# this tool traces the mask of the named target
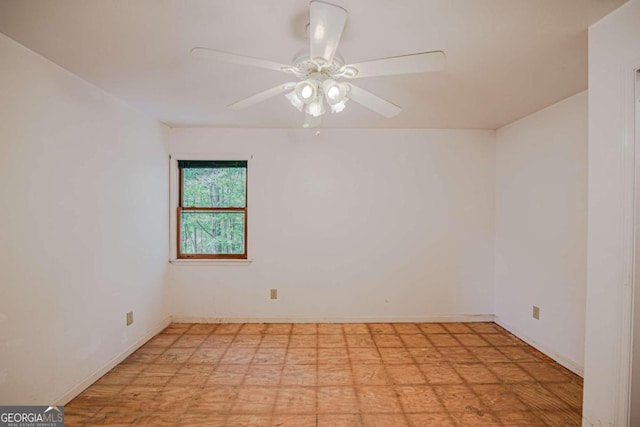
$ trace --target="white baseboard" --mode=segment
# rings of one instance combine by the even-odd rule
[[[494,322],[503,328],[554,360],[558,363],[581,377],[584,377],[584,366],[583,366],[564,356],[549,348],[517,330],[504,322],[496,315]]]
[[[250,317],[211,317],[185,316],[177,315],[171,316],[172,322],[181,323],[386,323],[390,322],[397,323],[407,322],[418,323],[451,322],[494,322],[494,315],[490,314],[479,314],[477,315],[447,315],[402,317],[400,316],[355,317],[330,317],[308,316],[286,316],[266,317],[262,316]]]
[[[171,317],[167,317],[147,334],[138,340],[118,355],[113,358],[104,366],[100,368],[73,387],[55,400],[55,404],[61,406],[65,405],[109,371],[125,359],[135,351],[168,326],[171,322]]]

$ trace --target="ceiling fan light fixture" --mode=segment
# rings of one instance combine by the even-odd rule
[[[291,91],[285,95],[286,97],[294,107],[300,111],[302,111],[305,104],[304,103],[301,99],[297,96],[295,91]]]
[[[324,114],[325,110],[323,102],[322,97],[318,97],[316,100],[306,105],[306,112],[310,115],[314,117],[318,117]]]
[[[328,103],[332,106],[340,103],[344,101],[346,97],[347,90],[345,85],[336,81],[332,79],[326,79],[322,84],[322,89]]]
[[[349,99],[345,97],[343,100],[334,104],[330,104],[331,112],[334,113],[339,113],[344,110],[344,109],[346,106],[346,101]]]
[[[315,101],[317,97],[317,83],[310,79],[299,82],[296,86],[294,92],[298,99],[305,104],[308,104]]]
[[[329,99],[333,100],[337,99],[340,95],[340,91],[338,87],[337,86],[333,86],[327,91],[327,95]]]

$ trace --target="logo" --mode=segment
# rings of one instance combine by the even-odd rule
[[[0,406],[0,427],[64,427],[64,407],[60,406],[46,406]]]

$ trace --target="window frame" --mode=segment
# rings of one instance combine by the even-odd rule
[[[210,154],[170,154],[170,213],[169,217],[170,245],[170,254],[169,261],[176,264],[221,265],[230,264],[228,265],[248,264],[252,262],[250,256],[252,252],[252,239],[249,239],[249,231],[252,227],[251,223],[252,215],[248,205],[251,198],[252,182],[250,178],[249,170],[253,156],[246,154]],[[177,164],[179,160],[185,161],[189,160],[198,161],[246,161],[245,208],[231,207],[210,208],[206,207],[182,207],[182,171]],[[199,211],[220,212],[229,211],[240,212],[244,211],[244,254],[182,254],[180,246],[180,216],[182,211]]]

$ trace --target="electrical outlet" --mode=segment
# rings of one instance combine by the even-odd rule
[[[540,318],[540,308],[537,306],[533,306],[533,318],[539,320]]]
[[[134,319],[133,318],[133,311],[131,311],[126,313],[126,325],[129,326],[133,323]]]
[[[270,292],[270,299],[274,300],[278,298],[277,293],[277,289],[271,289]]]

